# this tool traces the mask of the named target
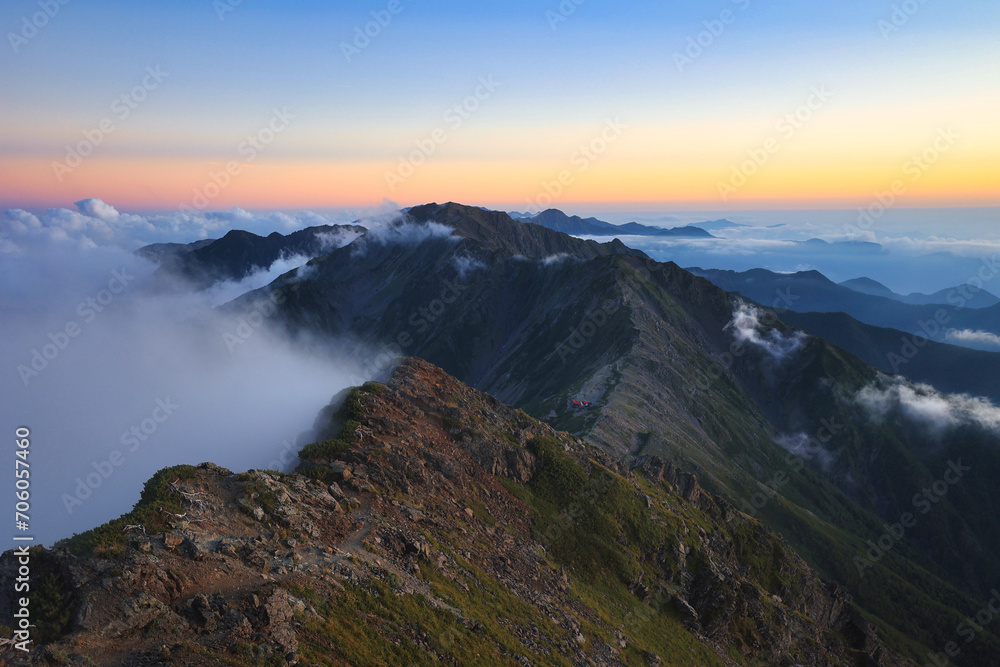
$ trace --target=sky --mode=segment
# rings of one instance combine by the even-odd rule
[[[719,0],[705,3],[588,0],[452,3],[436,1],[294,2],[212,0],[160,2],[9,0],[0,5],[0,207],[39,211],[95,197],[129,211],[329,209],[451,200],[517,211],[559,206],[605,210],[693,210],[854,209],[895,188],[895,207],[980,207],[997,205],[1000,188],[1000,46],[1000,4],[962,0],[945,2]]]

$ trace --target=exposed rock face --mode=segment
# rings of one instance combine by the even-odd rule
[[[634,460],[631,464],[631,468],[640,470],[648,477],[658,482],[664,482],[679,493],[685,500],[697,504],[701,491],[696,478],[693,474],[687,473],[676,467],[673,463],[667,462],[656,456],[642,456]]]
[[[695,477],[658,458],[641,459],[630,471],[602,452],[471,389],[424,362],[412,359],[397,369],[388,387],[375,386],[355,394],[364,414],[350,449],[302,474],[285,475],[255,471],[238,475],[205,463],[168,487],[188,509],[184,517],[168,517],[165,530],[130,535],[116,555],[79,557],[62,550],[43,553],[48,568],[60,570],[73,611],[65,635],[34,651],[29,660],[40,665],[74,653],[108,665],[165,664],[188,665],[301,663],[367,664],[550,664],[734,664],[734,660],[787,665],[909,664],[887,650],[841,590],[823,583],[774,533],[699,488]],[[566,539],[603,548],[609,563],[580,563],[564,545]],[[646,526],[637,533],[616,517]],[[564,487],[569,498],[543,494]],[[583,487],[563,486],[575,478]]]

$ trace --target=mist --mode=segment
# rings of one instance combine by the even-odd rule
[[[828,472],[837,458],[826,449],[824,445],[816,438],[811,438],[807,433],[782,434],[775,438],[775,442],[785,450],[807,461],[816,463],[823,472]]]
[[[897,411],[909,419],[939,435],[951,429],[961,426],[975,426],[985,430],[1000,433],[1000,408],[987,399],[961,394],[945,394],[928,385],[909,382],[900,378],[881,376],[877,382],[862,389],[856,396],[856,401],[864,407],[874,419],[881,420],[891,413]]]
[[[129,511],[138,499],[144,482],[161,467],[211,461],[237,472],[251,468],[291,468],[297,452],[310,439],[317,414],[337,393],[365,375],[363,365],[347,359],[346,347],[287,336],[265,315],[275,310],[253,307],[246,313],[223,313],[212,307],[269,282],[279,274],[305,262],[305,258],[286,258],[238,283],[223,284],[201,293],[178,291],[160,298],[143,288],[156,266],[117,246],[64,243],[35,238],[31,244],[19,243],[18,251],[0,254],[0,277],[3,281],[0,358],[5,400],[0,406],[0,419],[11,438],[19,426],[31,429],[31,534],[45,545],[96,526]],[[13,497],[13,476],[5,476],[0,492]]]
[[[726,330],[731,331],[739,342],[752,345],[760,349],[772,357],[775,361],[780,362],[799,351],[804,346],[807,336],[802,331],[796,331],[787,336],[777,329],[772,328],[768,330],[763,321],[764,311],[745,302],[739,301],[734,311],[732,320],[726,325]]]

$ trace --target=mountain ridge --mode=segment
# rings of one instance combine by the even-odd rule
[[[633,222],[617,225],[592,218],[583,219],[578,216],[570,216],[557,209],[548,209],[533,216],[521,218],[518,220],[568,234],[584,236],[602,236],[625,235],[700,238],[715,238],[710,232],[695,225],[683,227],[667,228],[655,227]]]
[[[157,473],[133,514],[74,538],[53,551],[35,550],[35,568],[63,587],[46,589],[46,608],[67,612],[39,618],[47,643],[28,657],[32,665],[71,651],[112,665],[167,661],[174,665],[202,665],[279,655],[284,663],[403,664],[442,661],[511,664],[674,664],[729,665],[760,658],[773,664],[894,666],[912,664],[885,647],[874,628],[839,587],[823,581],[772,532],[699,488],[695,479],[669,462],[647,457],[629,469],[581,442],[467,387],[424,361],[404,360],[385,385],[371,383],[350,392],[342,407],[325,411],[338,444],[306,454],[302,475],[255,471],[235,475],[212,464],[174,467]]]

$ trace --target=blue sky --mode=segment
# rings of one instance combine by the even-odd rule
[[[409,205],[432,199],[462,199],[490,205],[513,204],[526,197],[609,117],[626,119],[633,131],[595,170],[602,177],[566,193],[565,202],[682,202],[705,208],[715,197],[715,181],[816,85],[827,85],[835,97],[816,124],[797,138],[790,164],[773,164],[767,183],[746,190],[746,203],[793,200],[827,206],[872,188],[940,125],[961,124],[973,138],[955,161],[925,184],[917,205],[995,204],[996,189],[980,173],[1000,146],[1000,135],[989,120],[1000,110],[996,39],[1000,4],[975,2],[926,3],[887,37],[878,25],[893,16],[893,2],[602,2],[399,2],[400,11],[350,63],[340,47],[389,2],[243,2],[221,15],[211,0],[149,3],[69,1],[27,43],[0,48],[0,113],[0,175],[13,185],[0,190],[0,204],[52,205],[94,196],[132,207],[167,208],[183,203],[187,191],[204,179],[211,161],[225,160],[272,108],[289,108],[296,116],[295,126],[265,156],[294,180],[345,182],[344,189],[283,190],[279,181],[266,199],[257,184],[228,192],[220,203],[265,206],[371,204],[390,197]],[[493,75],[502,88],[452,137],[423,172],[399,192],[387,192],[382,174],[438,124],[448,106],[468,96],[481,77]],[[107,114],[110,102],[133,88],[149,66],[161,66],[169,77],[70,179],[54,180],[49,165]],[[37,1],[11,0],[0,7],[0,23],[8,36],[40,9]],[[674,59],[727,11],[731,22],[680,72]],[[874,172],[862,178],[848,167],[854,158]],[[559,23],[549,22],[562,6],[576,8]],[[809,183],[796,182],[797,163],[812,175]],[[685,175],[697,162],[704,173]],[[491,191],[476,184],[492,180]]]

